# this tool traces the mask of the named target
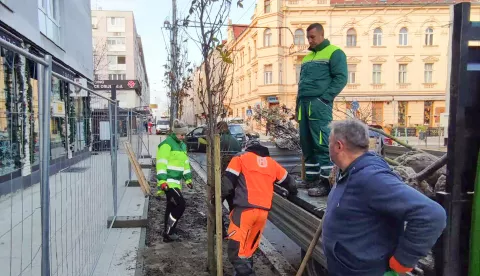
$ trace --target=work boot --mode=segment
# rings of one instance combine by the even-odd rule
[[[241,258],[243,259],[238,259],[232,262],[232,264],[234,268],[234,276],[256,276],[256,275],[253,269],[253,260],[252,258],[246,259]]]
[[[299,183],[297,181],[297,188],[303,188],[308,189],[316,187],[319,185],[319,180],[307,181],[309,180],[303,180],[303,181]]]
[[[179,236],[176,234],[170,234],[164,233],[163,236],[163,242],[167,243],[175,241],[180,241]]]

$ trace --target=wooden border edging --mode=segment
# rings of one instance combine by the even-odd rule
[[[117,216],[114,221],[113,221],[114,217],[112,216],[108,218],[107,223],[108,226],[113,223],[112,228],[142,228],[147,227],[148,221],[148,213],[149,197],[146,197],[145,200],[144,204],[144,208],[142,216]]]

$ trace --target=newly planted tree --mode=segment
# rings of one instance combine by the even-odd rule
[[[232,0],[193,0],[187,17],[184,21],[184,26],[194,26],[197,34],[196,38],[191,37],[192,40],[196,42],[201,54],[202,60],[199,70],[198,81],[193,93],[196,93],[205,115],[208,130],[207,139],[208,146],[207,153],[207,175],[208,179],[207,188],[208,215],[207,228],[208,258],[208,269],[212,275],[223,275],[223,272],[216,269],[215,247],[214,243],[215,239],[215,210],[210,201],[214,194],[215,190],[214,178],[215,174],[215,167],[220,166],[220,159],[214,158],[214,138],[217,133],[216,126],[218,120],[225,111],[224,104],[232,85],[232,70],[231,66],[233,63],[232,52],[224,43],[222,37],[222,31],[228,19],[232,6]],[[237,0],[237,6],[242,7],[242,0]],[[216,250],[221,250],[221,244],[218,244]]]

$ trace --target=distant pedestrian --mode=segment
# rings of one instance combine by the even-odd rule
[[[148,132],[151,136],[152,133],[153,123],[150,119],[148,122]]]
[[[381,276],[390,271],[404,274],[412,270],[420,258],[426,256],[441,234],[446,225],[446,212],[440,205],[406,184],[394,173],[383,159],[374,153],[369,152],[369,134],[367,126],[358,120],[346,120],[331,123],[331,134],[329,138],[329,151],[331,159],[339,169],[335,183],[328,197],[327,208],[324,217],[322,238],[329,274],[335,276]]]
[[[181,191],[182,187],[181,181],[184,180],[187,186],[193,190],[192,181],[192,177],[189,160],[187,154],[187,147],[183,141],[188,131],[188,127],[182,122],[175,120],[173,125],[172,132],[163,142],[159,144],[156,157],[157,183],[158,190],[156,196],[166,195],[166,206],[164,222],[163,242],[169,242],[178,240],[178,236],[176,233],[176,226],[179,220],[182,216],[185,209],[185,201]]]

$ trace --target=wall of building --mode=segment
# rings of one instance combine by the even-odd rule
[[[92,35],[90,20],[91,13],[89,0],[71,0],[57,1],[58,5],[58,14],[59,36],[51,36],[59,39],[50,38],[45,34],[40,31],[40,26],[39,15],[41,12],[36,1],[28,0],[4,0],[5,4],[0,4],[0,21],[7,25],[50,54],[57,60],[61,61],[89,79],[93,79],[92,44]]]
[[[147,73],[145,68],[142,41],[136,30],[135,20],[133,12],[129,11],[119,11],[93,10],[91,21],[92,22],[93,42],[94,51],[97,56],[98,65],[95,69],[98,79],[110,79],[121,78],[138,80],[142,86],[141,95],[136,94],[133,90],[124,92],[132,94],[124,97],[127,101],[120,104],[126,107],[130,108],[149,105],[150,101],[150,93]],[[116,66],[108,60],[108,56],[116,56],[125,57],[125,64],[120,64]],[[108,38],[115,40],[124,40],[125,45],[109,45]],[[113,20],[110,18],[119,18]],[[125,22],[119,24],[116,22]]]
[[[0,38],[17,46],[26,48],[35,55],[42,56],[47,53],[52,55],[54,63],[51,70],[71,80],[77,77],[93,80],[92,43],[90,12],[90,1],[86,0],[77,1],[71,0],[60,1],[46,0],[40,2],[47,4],[46,8],[37,6],[38,1],[4,0],[0,4]],[[38,109],[39,93],[47,93],[38,86],[37,76],[35,72],[36,64],[16,53],[5,50],[0,57],[0,132],[0,182],[29,175],[38,170],[39,158],[39,115],[42,111]],[[73,95],[68,83],[52,75],[51,82],[51,93],[50,144],[50,156],[52,160],[72,160],[87,153],[92,145],[90,103],[88,97],[80,97]],[[56,4],[54,9],[48,8],[51,3]],[[68,162],[59,162],[66,166]]]
[[[294,106],[297,90],[299,68],[302,59],[308,52],[306,29],[310,24],[317,22],[324,26],[325,36],[333,44],[342,48],[346,54],[350,72],[355,78],[343,90],[337,98],[339,109],[346,108],[345,102],[358,101],[362,107],[375,105],[382,119],[381,125],[399,125],[398,101],[408,101],[408,115],[412,117],[408,124],[424,124],[424,103],[430,101],[434,102],[431,117],[434,118],[444,105],[446,90],[449,30],[451,20],[449,8],[451,3],[437,3],[426,6],[420,1],[416,4],[388,5],[367,5],[363,2],[335,0],[334,6],[329,0],[322,1],[312,0],[284,1],[272,0],[268,13],[264,1],[258,1],[251,24],[247,27],[240,25],[229,28],[228,46],[235,51],[235,68],[231,106],[237,116],[236,110],[241,110],[254,102],[263,101],[269,96],[277,96],[281,105]],[[480,20],[480,6],[472,5],[471,20]],[[377,28],[382,32],[382,44],[374,45],[374,33]],[[373,81],[373,65],[379,65],[381,74],[379,81]],[[271,66],[271,83],[265,83],[265,70]],[[347,43],[347,33],[355,31],[355,43]],[[333,113],[336,119],[345,118],[345,110],[340,110]],[[400,66],[406,69],[406,79],[400,80]],[[400,30],[406,30],[406,41],[400,41]],[[438,122],[433,118],[428,125],[437,126]],[[297,30],[301,34],[297,40],[293,39]],[[251,89],[248,79],[256,79]],[[264,42],[269,31],[270,44]],[[434,31],[430,37],[427,33],[427,29]],[[431,67],[431,78],[426,76]]]

